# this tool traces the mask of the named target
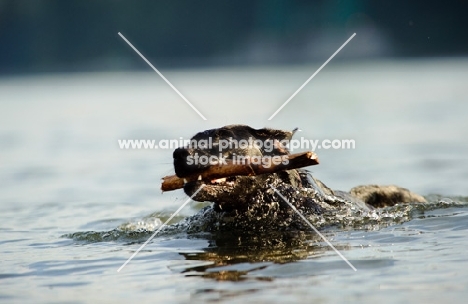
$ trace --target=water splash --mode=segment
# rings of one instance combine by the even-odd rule
[[[438,209],[463,207],[468,207],[468,197],[459,197],[445,198],[439,195],[432,195],[427,197],[428,203],[400,204],[390,207],[368,211],[357,208],[349,208],[318,215],[314,214],[306,216],[316,228],[330,228],[346,230],[350,229],[361,230],[377,230],[388,226],[406,222],[416,217],[424,217],[426,212]],[[213,211],[211,207],[204,207],[196,215],[185,218],[181,217],[174,219],[174,223],[162,229],[158,236],[164,236],[180,234],[193,234],[205,232],[216,233],[222,231],[227,231],[242,227],[244,231],[275,231],[280,230],[289,231],[293,230],[300,231],[306,231],[310,230],[307,225],[301,223],[299,218],[293,217],[288,222],[278,226],[274,219],[275,214],[267,214],[262,218],[257,218],[256,221],[250,223],[252,229],[246,229],[248,224],[237,221],[236,217],[227,217],[220,213]],[[101,242],[118,241],[134,243],[144,242],[168,217],[159,213],[153,213],[141,219],[124,223],[110,231],[98,231],[76,232],[62,236],[76,241],[93,242]],[[269,226],[272,222],[276,225]]]

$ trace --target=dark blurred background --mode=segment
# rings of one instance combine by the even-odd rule
[[[0,2],[0,73],[59,72],[137,69],[149,69],[143,61],[136,59],[133,51],[116,34],[121,31],[149,60],[157,58],[157,65],[165,67],[231,65],[298,64],[326,58],[355,31],[360,37],[360,45],[350,44],[338,60],[379,57],[464,56],[468,53],[468,17],[468,1],[367,1],[357,0],[335,1],[251,1],[245,0],[225,1],[40,1],[13,0]]]

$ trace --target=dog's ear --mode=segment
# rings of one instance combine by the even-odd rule
[[[279,141],[284,141],[282,140],[290,141],[295,133],[298,129],[298,128],[293,129],[295,130],[289,131],[280,130],[276,129],[264,128],[263,129],[259,129],[255,130],[256,132],[256,137],[264,139],[275,139]]]

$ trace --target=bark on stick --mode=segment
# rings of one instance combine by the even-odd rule
[[[295,169],[318,164],[319,163],[317,155],[313,152],[309,151],[301,153],[278,156],[275,160],[272,156],[264,157],[261,162],[257,159],[251,158],[247,158],[243,164],[238,161],[226,160],[227,164],[217,165],[213,165],[209,167],[204,171],[198,174],[187,176],[183,178],[178,177],[175,175],[167,176],[162,179],[161,190],[164,191],[173,191],[184,187],[184,179],[187,181],[193,181],[201,178],[203,180],[211,180],[233,176],[241,175],[244,176],[251,176],[269,173],[273,173],[285,170]]]

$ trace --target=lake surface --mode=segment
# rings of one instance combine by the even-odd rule
[[[463,302],[468,295],[468,198],[468,102],[467,97],[468,59],[437,59],[343,63],[331,61],[272,121],[267,119],[320,65],[262,68],[160,71],[208,118],[203,120],[154,73],[110,73],[43,75],[0,78],[0,245],[0,301],[9,303],[164,302],[171,303],[220,301],[228,303],[313,302]],[[294,235],[249,235],[242,237],[180,234],[157,236],[121,271],[116,271],[187,198],[181,190],[163,193],[159,189],[161,177],[172,174],[172,150],[120,150],[117,139],[169,139],[188,138],[198,131],[234,123],[248,124],[256,128],[302,129],[297,135],[312,139],[354,139],[357,147],[352,150],[317,149],[321,165],[310,168],[313,174],[332,188],[346,190],[360,184],[398,184],[426,196],[431,203],[427,208],[398,208],[390,210],[397,219],[349,228],[329,227],[322,232],[356,268],[356,273],[312,231],[298,232]],[[176,217],[175,221],[195,213],[202,204],[192,203]]]

